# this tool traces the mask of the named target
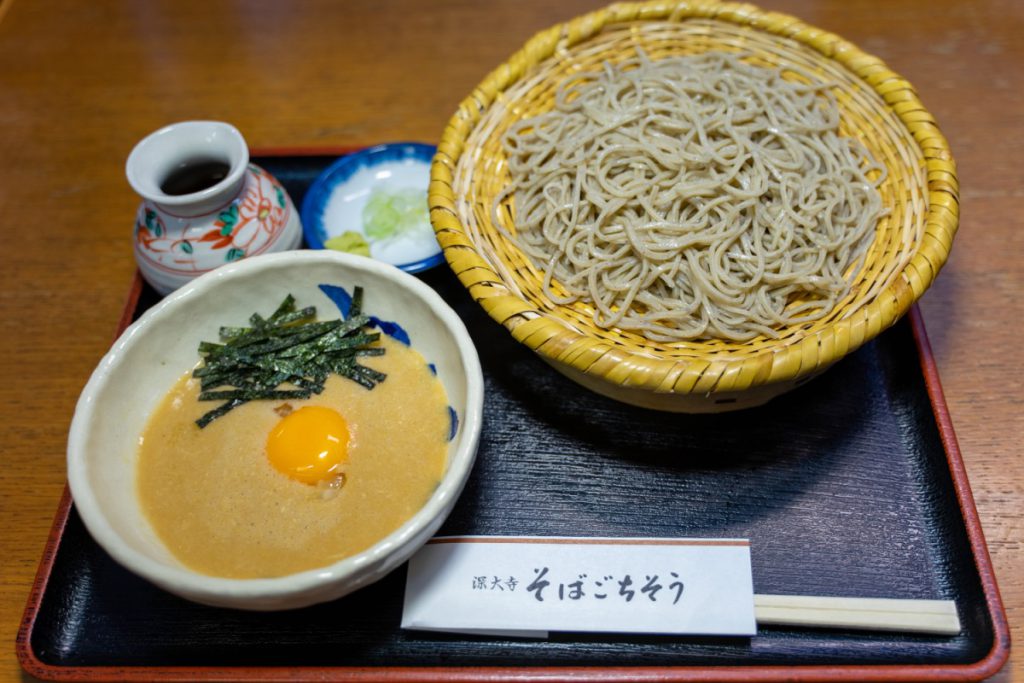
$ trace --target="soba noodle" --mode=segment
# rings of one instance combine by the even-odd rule
[[[589,302],[597,325],[638,331],[653,340],[668,342],[704,338],[746,340],[828,315],[847,293],[884,209],[876,187],[884,171],[860,142],[838,135],[839,109],[826,84],[793,69],[788,74],[747,64],[734,54],[716,53],[651,61],[639,51],[637,59],[596,72],[573,75],[559,86],[553,111],[515,123],[503,138],[512,183],[495,203],[494,223],[511,234],[510,226],[501,226],[497,207],[514,192],[515,241],[543,274],[544,293],[555,303]]]

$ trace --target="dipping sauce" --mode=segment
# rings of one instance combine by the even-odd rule
[[[275,577],[324,566],[366,549],[398,528],[426,503],[445,471],[450,421],[444,388],[418,351],[384,336],[385,355],[361,359],[364,364],[388,375],[370,391],[345,377],[330,376],[322,393],[307,400],[283,401],[260,400],[244,404],[201,429],[194,422],[211,407],[198,400],[199,384],[189,373],[178,382],[151,417],[140,441],[137,484],[141,506],[160,538],[183,564],[205,574],[233,578]],[[344,456],[329,468],[332,475],[313,484],[288,475],[268,460],[268,438],[288,416],[305,407],[323,407],[340,416],[347,430]],[[284,439],[285,448],[304,448],[308,441]],[[341,428],[328,428],[330,439]],[[321,418],[314,414],[314,427]]]
[[[203,158],[196,158],[182,162],[178,167],[171,171],[161,184],[160,188],[165,194],[177,196],[195,193],[213,186],[226,178],[231,168],[229,164],[219,159]]]

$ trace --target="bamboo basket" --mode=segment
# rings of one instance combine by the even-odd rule
[[[910,85],[879,60],[839,37],[786,15],[764,11],[745,3],[656,2],[616,4],[538,33],[523,48],[487,76],[461,104],[447,126],[432,165],[429,195],[431,221],[448,263],[475,300],[516,338],[576,382],[614,399],[649,408],[679,412],[716,412],[758,405],[810,379],[896,322],[929,286],[947,259],[958,224],[958,180],[947,142]],[[633,58],[639,46],[653,59],[717,50],[743,53],[747,61],[764,67],[797,66],[832,84],[841,112],[840,134],[859,138],[888,172],[879,189],[889,213],[879,221],[875,238],[847,296],[822,320],[778,329],[778,338],[759,337],[743,343],[715,340],[656,343],[634,332],[596,327],[589,304],[555,305],[543,294],[541,273],[491,222],[492,203],[509,181],[501,137],[511,123],[552,109],[556,85],[570,74]],[[500,211],[513,211],[511,196],[498,206]]]

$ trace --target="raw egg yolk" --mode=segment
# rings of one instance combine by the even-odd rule
[[[266,449],[269,460],[276,469],[292,478],[305,483],[313,484],[337,474],[340,467],[348,458],[349,431],[346,421],[339,413],[329,408],[318,406],[306,406],[295,411],[280,420],[269,435]]]

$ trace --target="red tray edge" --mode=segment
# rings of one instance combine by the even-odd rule
[[[571,680],[640,682],[697,681],[805,682],[847,680],[864,681],[979,681],[997,673],[1009,659],[1010,631],[990,556],[939,377],[938,370],[919,307],[915,304],[908,313],[928,394],[944,448],[994,630],[993,648],[980,660],[971,664],[939,665],[878,665],[755,667],[720,666],[712,667],[377,667],[133,667],[104,666],[62,667],[43,663],[31,649],[31,635],[71,507],[70,491],[65,485],[16,637],[17,658],[26,673],[45,680],[114,680],[211,681],[240,679],[266,681],[328,680],[367,683],[465,681],[534,681]],[[321,147],[292,147],[252,150],[252,156],[342,155],[354,148]],[[136,271],[114,339],[130,324],[143,287],[141,275]]]

